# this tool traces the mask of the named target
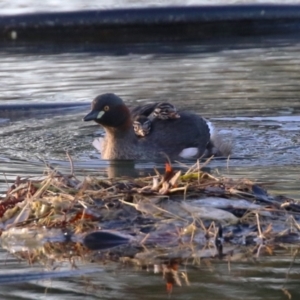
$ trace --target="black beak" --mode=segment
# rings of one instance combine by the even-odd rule
[[[93,121],[94,119],[94,122],[97,118],[99,113],[99,111],[92,111],[88,113],[83,119],[83,121]]]

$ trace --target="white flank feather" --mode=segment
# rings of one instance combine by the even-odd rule
[[[179,154],[180,157],[185,158],[192,158],[198,155],[198,148],[192,147],[188,148],[186,148],[182,150]]]

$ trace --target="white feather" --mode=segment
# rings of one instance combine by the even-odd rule
[[[194,157],[198,155],[198,148],[192,147],[188,148],[186,148],[182,150],[179,154],[180,157],[185,158],[190,158]]]
[[[206,119],[205,120],[209,128],[210,132],[210,136],[214,135],[215,128],[214,127],[212,123]]]

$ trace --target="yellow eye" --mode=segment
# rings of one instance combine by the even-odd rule
[[[103,110],[106,111],[108,111],[110,109],[108,105],[107,105],[105,106],[104,106]]]

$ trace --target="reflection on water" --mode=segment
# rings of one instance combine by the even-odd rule
[[[285,194],[298,199],[299,169],[299,125],[299,77],[299,46],[296,44],[270,48],[257,48],[237,50],[220,50],[213,53],[159,54],[114,56],[92,53],[75,54],[29,55],[2,53],[0,60],[1,68],[0,103],[89,101],[100,93],[115,92],[131,104],[143,102],[169,100],[177,106],[192,110],[212,120],[225,138],[234,144],[233,158],[229,161],[216,160],[209,165],[213,172],[220,172],[235,178],[248,177],[261,181],[276,182],[269,190],[277,194]],[[46,161],[66,173],[70,172],[70,165],[65,153],[69,152],[73,158],[77,176],[92,174],[113,176],[118,175],[145,175],[153,172],[154,162],[138,162],[121,164],[102,161],[91,145],[93,138],[104,133],[97,125],[83,123],[81,119],[89,108],[36,118],[32,115],[26,119],[14,119],[10,122],[0,122],[0,190],[4,191],[17,175],[41,175]],[[187,269],[191,285],[174,289],[173,294],[177,299],[198,298],[200,294],[203,299],[286,299],[281,288],[292,289],[293,296],[297,297],[296,275],[299,271],[297,263],[290,272],[290,279],[285,280],[292,257],[293,249],[278,250],[276,257],[270,254],[249,262],[228,264],[217,261],[203,261],[190,265]],[[29,285],[17,284],[12,292],[8,287],[1,288],[0,294],[5,298],[7,293],[19,299],[23,294],[28,299],[58,298],[64,295],[64,299],[76,299],[83,296],[90,299],[126,297],[130,298],[159,299],[167,297],[161,274],[157,275],[138,268],[127,267],[111,264],[105,271],[105,275],[46,282],[42,281],[34,282]],[[11,258],[5,265],[7,256],[2,252],[0,270],[28,268],[28,266]],[[46,287],[51,296],[45,294]]]
[[[171,297],[177,299],[226,299],[230,300],[241,299],[272,299],[276,300],[287,299],[287,295],[291,294],[296,300],[299,296],[298,285],[299,264],[292,263],[294,248],[288,249],[275,249],[272,256],[266,255],[259,258],[237,263],[233,261],[229,262],[216,260],[210,260],[194,261],[192,265],[187,266],[181,265],[179,270],[188,275],[188,282],[181,278],[182,286],[174,286]],[[83,274],[87,270],[93,268],[94,273],[79,277],[63,278],[48,280],[37,280],[26,283],[14,283],[12,290],[12,285],[1,285],[0,295],[10,295],[16,299],[59,299],[63,294],[63,299],[119,299],[126,295],[126,299],[168,299],[166,285],[161,273],[155,273],[152,266],[138,266],[134,267],[124,264],[120,269],[119,264],[111,262],[106,265],[105,269],[99,268],[99,273],[94,269],[96,264],[77,264]],[[10,260],[6,268],[16,267],[21,268],[28,267],[21,263],[16,263]],[[30,272],[41,271],[38,267],[32,266]],[[67,264],[61,269],[67,270]]]

